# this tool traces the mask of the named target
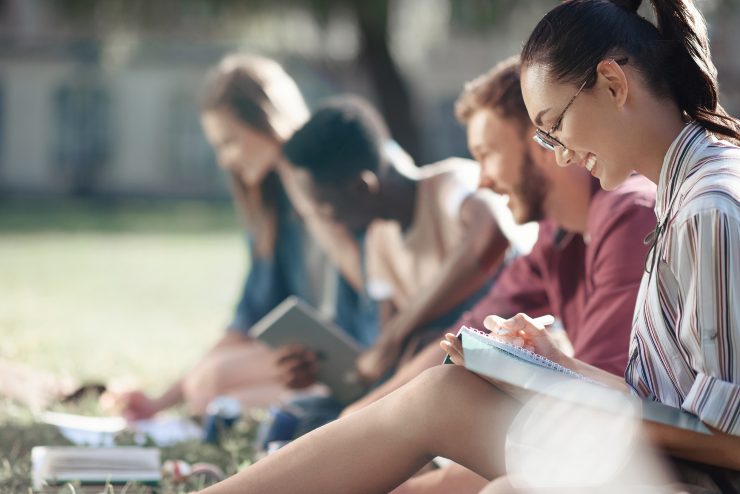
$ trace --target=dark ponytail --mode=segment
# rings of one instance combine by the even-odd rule
[[[552,79],[579,84],[586,80],[586,88],[595,84],[595,68],[602,59],[617,56],[627,56],[630,64],[638,69],[656,95],[671,97],[685,114],[711,132],[736,141],[740,141],[740,122],[727,114],[719,103],[718,93],[717,71],[712,61],[705,21],[692,0],[651,0],[656,14],[656,27],[636,13],[642,0],[568,0],[552,10],[538,23],[525,45],[522,54],[522,65],[541,63],[549,67]]]

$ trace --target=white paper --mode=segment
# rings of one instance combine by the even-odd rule
[[[202,437],[202,430],[200,426],[187,418],[179,417],[162,417],[128,423],[123,417],[98,417],[52,412],[46,412],[41,415],[41,421],[51,425],[57,426],[61,434],[75,445],[86,446],[114,446],[116,434],[128,430],[136,435],[136,443],[144,444],[148,435],[158,446],[167,446],[191,439],[198,439]]]

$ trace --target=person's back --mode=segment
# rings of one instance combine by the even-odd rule
[[[413,221],[404,229],[396,220],[376,219],[368,227],[365,250],[367,258],[366,263],[367,288],[370,296],[379,301],[391,300],[397,310],[404,310],[416,295],[429,286],[446,260],[463,240],[465,229],[460,213],[463,202],[478,189],[479,167],[472,161],[459,158],[450,158],[440,162],[420,167]],[[444,325],[445,321],[454,320],[472,302],[470,298],[435,319],[437,325]]]
[[[305,186],[326,216],[353,231],[368,231],[365,246],[365,283],[369,297],[384,303],[380,313],[385,314],[379,339],[358,361],[358,370],[369,381],[376,381],[397,362],[404,348],[412,353],[421,341],[412,341],[431,327],[439,330],[452,321],[482,293],[496,267],[502,263],[509,243],[498,225],[494,193],[477,190],[478,175],[472,162],[456,159],[426,167],[416,167],[392,141],[380,116],[367,104],[357,99],[347,98],[332,101],[319,108],[312,117],[284,146],[284,154],[297,167],[306,170]]]

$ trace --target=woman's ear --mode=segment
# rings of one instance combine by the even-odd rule
[[[597,83],[602,85],[608,92],[617,107],[620,108],[625,104],[629,90],[629,84],[626,74],[620,65],[613,59],[607,59],[600,62],[597,66],[596,70],[598,79]]]

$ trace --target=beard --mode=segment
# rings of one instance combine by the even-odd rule
[[[523,161],[520,170],[519,182],[512,194],[516,196],[522,205],[521,217],[515,218],[517,222],[521,224],[527,222],[544,220],[544,213],[543,208],[546,196],[550,188],[550,183],[548,179],[535,163],[528,148],[523,157]]]

